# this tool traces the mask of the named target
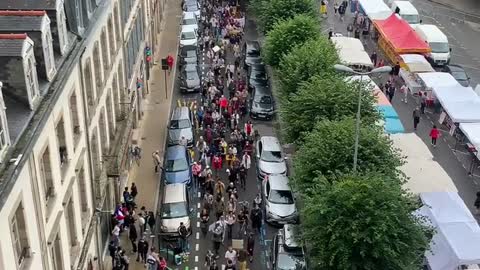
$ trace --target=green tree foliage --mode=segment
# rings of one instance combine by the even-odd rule
[[[316,124],[314,128],[305,138],[304,142],[299,148],[294,159],[294,168],[295,174],[292,180],[297,190],[304,190],[305,193],[310,188],[318,184],[319,176],[323,176],[330,181],[333,182],[343,174],[352,170],[353,165],[353,161],[355,129],[355,120],[351,118],[347,118],[339,121],[321,121]],[[359,136],[359,144],[357,170],[361,173],[370,171],[374,171],[395,177],[399,174],[397,167],[403,164],[403,159],[399,158],[399,153],[392,147],[392,143],[383,133],[382,128],[374,125],[367,125],[362,121]]]
[[[268,31],[263,50],[265,62],[273,67],[277,67],[284,55],[288,54],[293,47],[302,44],[308,40],[318,38],[320,34],[318,22],[315,18],[304,15],[298,15],[287,20],[278,22],[273,29]]]
[[[301,141],[306,132],[312,130],[317,120],[339,120],[345,117],[353,117],[356,115],[358,102],[358,84],[345,82],[343,78],[336,77],[330,74],[324,74],[312,77],[308,82],[301,84],[297,93],[291,94],[289,100],[282,100],[281,114],[285,139],[289,142],[296,142]],[[377,121],[380,117],[375,105],[374,97],[371,91],[366,90],[363,94],[361,108],[361,112],[362,122],[371,124]]]
[[[252,9],[258,18],[259,24],[263,32],[266,33],[274,27],[275,23],[281,20],[286,20],[292,18],[298,14],[304,14],[308,16],[314,17],[316,16],[315,1],[313,0],[253,0],[251,4]]]
[[[335,48],[326,36],[320,36],[319,38],[307,41],[303,44],[292,49],[290,53],[284,57],[280,63],[278,70],[278,79],[280,83],[280,89],[282,98],[288,98],[292,93],[296,93],[301,83],[307,81],[312,77],[316,75],[329,74],[334,74],[333,65],[340,62]]]
[[[412,215],[415,205],[413,199],[405,195],[398,184],[384,180],[386,176],[369,174],[365,176],[355,176],[347,175],[335,182],[327,189],[323,189],[319,192],[313,192],[311,197],[305,198],[305,206],[302,212],[302,236],[307,246],[313,269],[334,270],[354,269],[359,270],[413,270],[420,269],[423,255],[428,247],[433,231],[430,227],[425,226],[423,220]]]

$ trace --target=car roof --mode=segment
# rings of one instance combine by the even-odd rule
[[[291,189],[288,183],[289,183],[289,180],[287,176],[281,175],[269,175],[268,179],[270,184],[271,189],[278,190],[291,190]]]
[[[190,72],[197,71],[197,65],[194,63],[189,63],[185,65],[184,69],[186,72]]]
[[[283,228],[283,231],[284,243],[287,247],[292,248],[296,247],[300,247],[300,246],[296,241],[294,235],[294,233],[295,225],[291,224],[285,224]]]
[[[277,138],[273,136],[262,136],[261,139],[263,149],[269,151],[281,151],[281,147],[279,142]]]
[[[246,50],[248,51],[255,50],[259,51],[260,50],[260,46],[258,42],[259,41],[246,41]]]
[[[184,184],[177,183],[173,184],[169,184],[165,186],[163,202],[166,203],[186,202],[185,194],[186,196],[186,185]]]
[[[181,145],[174,145],[176,146],[171,146],[167,148],[166,157],[167,160],[172,160],[177,159],[186,158],[186,150],[185,146]]]
[[[186,19],[195,19],[196,17],[195,12],[184,11],[183,14],[183,18]]]
[[[268,86],[258,85],[256,86],[255,87],[255,91],[254,95],[257,96],[272,96],[272,92]]]
[[[172,115],[172,120],[189,119],[190,117],[189,113],[190,115],[189,108],[184,106],[183,107],[179,107],[175,108],[175,109]]]
[[[182,29],[181,32],[195,32],[195,26],[193,25],[182,25]]]
[[[249,67],[253,70],[258,70],[256,71],[260,70],[262,71],[266,70],[266,66],[262,63],[255,63],[253,64]]]

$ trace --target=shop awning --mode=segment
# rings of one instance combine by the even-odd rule
[[[480,123],[480,100],[473,100],[471,101],[466,101],[453,103],[443,107],[443,109],[448,115],[454,123]]]
[[[427,72],[425,73],[419,73],[418,76],[423,82],[424,84],[428,89],[426,90],[433,90],[434,88],[443,87],[454,87],[461,86],[455,79],[451,74],[444,72]]]
[[[431,50],[428,44],[420,38],[417,34],[406,21],[400,18],[395,14],[391,14],[387,19],[383,20],[374,20],[374,24],[377,29],[384,39],[391,43],[394,49],[398,53],[406,53],[410,52],[421,53],[427,53],[431,51]]]
[[[480,149],[480,123],[461,123],[459,126],[460,129],[467,138],[468,140],[475,148],[478,152]],[[479,155],[477,152],[477,157],[479,157]]]
[[[405,64],[407,68],[408,71],[414,73],[429,72],[433,72],[435,71],[432,67],[430,63],[426,60],[424,56],[419,54],[402,54],[400,56]]]
[[[368,53],[365,50],[363,45],[359,39],[348,37],[332,37],[331,39],[337,49],[339,57],[342,63],[349,66],[357,66],[355,65],[373,68],[373,64]]]

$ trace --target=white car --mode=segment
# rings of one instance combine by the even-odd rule
[[[197,47],[197,30],[194,26],[190,25],[184,25],[182,27],[180,39],[180,47],[189,46]]]
[[[262,181],[266,175],[277,174],[287,175],[287,168],[285,160],[283,156],[281,146],[277,138],[272,136],[263,136],[257,141],[256,146],[257,177]]]
[[[271,224],[288,224],[297,223],[298,219],[298,214],[293,193],[289,185],[289,181],[287,177],[283,175],[270,175],[265,177],[262,183],[262,200],[265,206],[265,220]]]
[[[185,0],[183,4],[183,11],[189,12],[193,12],[197,17],[198,19],[200,16],[200,4],[195,0]]]
[[[183,26],[193,26],[197,31],[198,33],[198,21],[197,17],[194,12],[183,12],[183,16],[182,23]]]

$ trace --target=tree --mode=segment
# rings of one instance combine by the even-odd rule
[[[387,176],[375,174],[369,174],[365,176],[351,175],[345,176],[335,182],[328,188],[320,188],[320,192],[313,192],[311,197],[305,198],[305,204],[302,212],[301,237],[305,240],[311,262],[315,269],[335,270],[340,269],[375,270],[379,269],[388,270],[414,270],[421,268],[423,256],[429,245],[433,233],[433,229],[424,225],[426,221],[411,214],[416,209],[415,201],[404,193],[399,185],[391,181],[384,181]]]
[[[312,0],[253,0],[251,6],[257,16],[261,28],[264,33],[268,32],[270,30],[274,27],[275,23],[281,20],[286,20],[294,17],[295,15],[302,14],[313,17],[317,16],[316,15],[315,2]]]
[[[316,75],[321,75],[325,73],[334,73],[333,65],[340,62],[335,48],[326,36],[320,36],[319,38],[307,41],[303,44],[292,49],[289,54],[285,55],[280,63],[278,70],[278,77],[280,84],[280,89],[282,98],[288,98],[291,94],[296,92],[302,82],[308,81],[312,77]]]
[[[294,185],[297,190],[303,190],[305,194],[309,188],[318,184],[317,180],[321,180],[320,176],[325,177],[328,181],[333,182],[342,175],[351,172],[353,164],[355,125],[355,120],[351,118],[347,118],[339,121],[321,121],[316,124],[314,128],[305,138],[303,143],[296,152],[294,159],[294,168],[295,174],[292,179]],[[392,147],[392,143],[383,133],[382,128],[375,125],[369,125],[362,121],[360,128],[357,171],[361,173],[365,172],[374,171],[396,177],[397,181],[401,182],[397,168],[403,164],[403,160],[400,156],[397,150]]]
[[[317,120],[337,120],[346,117],[352,117],[356,115],[358,103],[358,83],[349,83],[337,75],[327,73],[320,75],[313,76],[307,83],[302,83],[297,93],[290,94],[289,100],[282,100],[282,104],[280,112],[285,137],[288,142],[292,142],[301,141],[305,133],[311,130]],[[376,108],[374,97],[371,91],[368,90],[364,92],[362,99],[361,112],[362,122],[368,124],[375,123],[379,118],[379,114]]]
[[[274,67],[278,66],[283,56],[289,53],[294,46],[302,44],[308,40],[318,38],[320,34],[318,21],[312,17],[304,15],[298,15],[287,20],[278,22],[273,29],[268,31],[263,50],[265,62]]]

